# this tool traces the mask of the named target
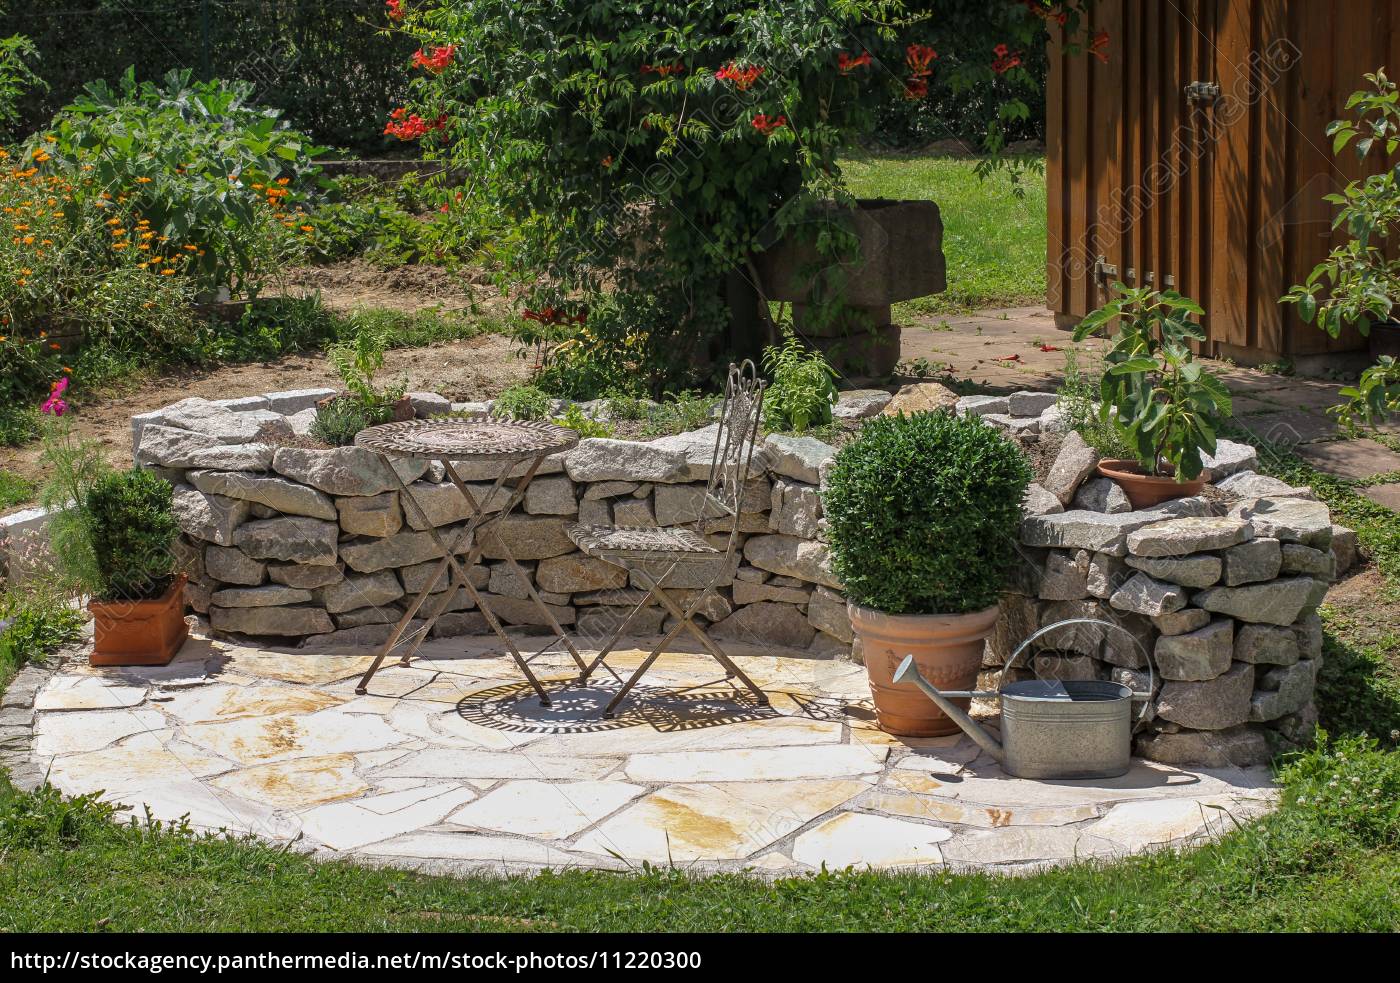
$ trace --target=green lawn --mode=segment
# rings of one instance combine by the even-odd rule
[[[935,157],[866,157],[841,162],[852,191],[861,196],[934,200],[939,206],[944,227],[943,246],[947,263],[948,292],[900,306],[906,313],[947,314],[978,308],[1044,303],[1047,225],[1044,171],[1030,170],[1021,173],[1019,186],[1025,194],[1016,196],[1010,176],[1003,172],[983,180],[975,174],[976,161]],[[1043,164],[1042,158],[1026,158],[1027,164]]]
[[[92,805],[50,794],[19,796],[0,786],[0,932],[253,930],[272,931],[819,931],[983,931],[1400,930],[1400,756],[1349,746],[1343,756],[1314,754],[1291,782],[1307,798],[1216,843],[1184,854],[1161,853],[1108,865],[1090,863],[1020,879],[993,875],[830,873],[772,882],[735,875],[699,878],[677,869],[650,869],[628,874],[577,871],[533,877],[437,877],[313,860],[253,843],[194,837],[185,832],[109,824]],[[1388,802],[1375,815],[1349,813],[1345,791],[1360,777]]]
[[[27,502],[33,497],[35,490],[31,482],[24,478],[8,471],[0,470],[0,509]]]

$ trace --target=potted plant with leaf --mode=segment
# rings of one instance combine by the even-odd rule
[[[1100,382],[1100,421],[1115,426],[1136,454],[1136,460],[1112,459],[1099,462],[1098,473],[1119,483],[1134,509],[1150,508],[1167,500],[1199,493],[1205,482],[1202,453],[1215,453],[1217,431],[1231,412],[1231,398],[1224,384],[1195,360],[1189,342],[1205,340],[1205,331],[1191,318],[1204,312],[1196,302],[1174,291],[1156,291],[1150,288],[1131,289],[1120,283],[1114,285],[1120,296],[1084,318],[1073,334],[1077,343],[1117,322],[1104,359],[1105,369]]]
[[[108,473],[97,479],[87,493],[86,513],[90,521],[89,533],[100,586],[87,605],[95,623],[95,644],[90,660],[94,666],[135,665],[164,665],[171,661],[187,637],[188,628],[184,619],[184,574],[175,574],[174,544],[180,530],[172,509],[172,485],[151,471],[136,469]]]
[[[823,496],[833,570],[844,585],[852,627],[861,645],[881,729],[901,736],[933,736],[955,733],[959,727],[915,689],[893,685],[893,675],[901,660],[912,653],[922,674],[941,689],[971,690],[981,665],[983,646],[998,620],[998,598],[1015,556],[1023,497],[1032,475],[1024,456],[1008,438],[981,420],[937,412],[874,418],[836,457]]]

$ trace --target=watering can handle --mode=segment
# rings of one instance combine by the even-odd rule
[[[1097,625],[1119,631],[1131,641],[1134,647],[1139,647],[1136,637],[1120,625],[1094,618],[1072,618],[1063,620],[1041,628],[1025,639],[1006,660],[1002,668],[1003,675],[1034,640],[1054,630],[1073,624]],[[1156,676],[1151,653],[1143,651],[1149,672],[1148,688],[1145,694],[1134,692],[1133,699],[1142,699],[1143,707],[1133,727],[1135,732],[1146,721],[1152,702],[1152,694],[1156,684]]]

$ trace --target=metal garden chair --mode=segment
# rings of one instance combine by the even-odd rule
[[[614,718],[616,709],[670,643],[683,629],[692,633],[724,669],[727,678],[737,677],[762,706],[769,699],[692,619],[715,589],[732,582],[739,532],[741,499],[753,460],[765,389],[751,360],[730,365],[722,410],[716,431],[716,446],[710,476],[695,518],[683,527],[613,527],[576,524],[569,528],[569,536],[582,552],[628,571],[631,580],[647,590],[646,596],[632,608],[576,682],[582,685],[605,660],[636,615],[654,601],[666,609],[677,620],[604,709],[603,717]],[[666,582],[683,565],[706,564],[714,573],[699,577],[704,584],[682,605]],[[728,519],[728,544],[722,551],[705,539],[705,527]]]

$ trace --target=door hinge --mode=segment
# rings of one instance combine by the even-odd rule
[[[1198,103],[1213,104],[1220,99],[1222,91],[1219,83],[1199,81],[1192,81],[1184,87],[1186,98],[1190,101]]]
[[[1103,286],[1108,286],[1112,280],[1118,277],[1118,267],[1107,262],[1105,257],[1101,255],[1097,259],[1094,268],[1094,277],[1096,282]]]

